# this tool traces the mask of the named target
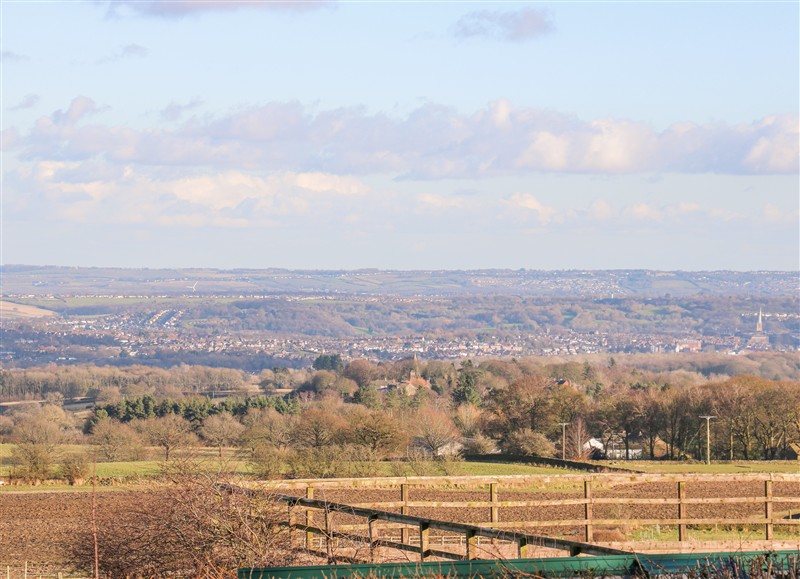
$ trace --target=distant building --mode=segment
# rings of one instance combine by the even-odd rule
[[[760,307],[757,322],[756,331],[749,340],[747,344],[747,349],[760,350],[770,349],[769,339],[767,335],[763,330],[763,317],[762,310]]]
[[[690,352],[699,352],[702,348],[702,340],[684,340],[676,343],[675,350],[677,352],[687,351]]]

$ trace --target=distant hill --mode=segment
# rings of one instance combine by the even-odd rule
[[[393,295],[402,296],[517,295],[523,296],[612,298],[703,295],[760,296],[794,295],[800,284],[800,272],[774,271],[739,272],[727,271],[579,270],[546,271],[521,269],[400,271],[392,270],[324,270],[244,269],[223,270],[213,269],[146,269],[8,265],[0,267],[3,296],[75,296],[141,296],[218,295],[240,296],[306,294]]]

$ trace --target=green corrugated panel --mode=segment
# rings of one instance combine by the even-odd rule
[[[332,579],[376,577],[440,577],[454,578],[536,576],[555,577],[569,577],[626,576],[640,569],[651,575],[683,572],[701,567],[733,571],[732,576],[740,576],[736,569],[747,571],[755,565],[763,569],[770,564],[773,571],[786,571],[800,568],[800,555],[795,551],[755,552],[688,554],[627,555],[500,560],[481,560],[450,562],[401,563],[310,566],[239,569],[238,579]]]
[[[640,555],[638,557],[641,567],[651,575],[682,572],[691,569],[702,568],[708,570],[711,576],[720,576],[724,574],[733,577],[749,577],[762,574],[756,574],[748,572],[757,568],[764,571],[770,568],[774,571],[782,571],[787,572],[793,569],[795,577],[800,569],[800,551],[772,551],[770,552],[738,552],[699,554],[674,554]]]

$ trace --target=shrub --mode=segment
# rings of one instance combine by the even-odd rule
[[[85,480],[89,471],[89,462],[85,454],[77,454],[66,457],[63,461],[60,468],[60,476],[68,481],[70,485],[74,485],[79,484]]]
[[[250,567],[288,565],[294,562],[288,529],[280,524],[285,518],[285,506],[265,494],[231,493],[219,484],[221,480],[216,476],[181,471],[177,468],[171,475],[171,485],[164,489],[137,496],[127,509],[98,513],[97,522],[98,555],[101,575],[109,577],[204,577],[235,578],[237,567]],[[93,569],[94,553],[92,531],[89,527],[75,536],[73,543],[73,558],[76,565],[87,572]]]
[[[501,445],[504,452],[512,454],[531,456],[552,457],[555,453],[555,445],[542,434],[531,429],[526,428],[511,433]]]

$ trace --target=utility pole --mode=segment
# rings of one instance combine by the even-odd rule
[[[570,423],[568,422],[562,422],[558,424],[562,427],[562,460],[565,460],[566,454],[565,452],[566,448],[566,426]]]
[[[705,415],[707,416],[701,416],[699,417],[706,420],[706,432],[707,436],[706,455],[706,464],[710,464],[710,419],[717,418],[714,416]]]

